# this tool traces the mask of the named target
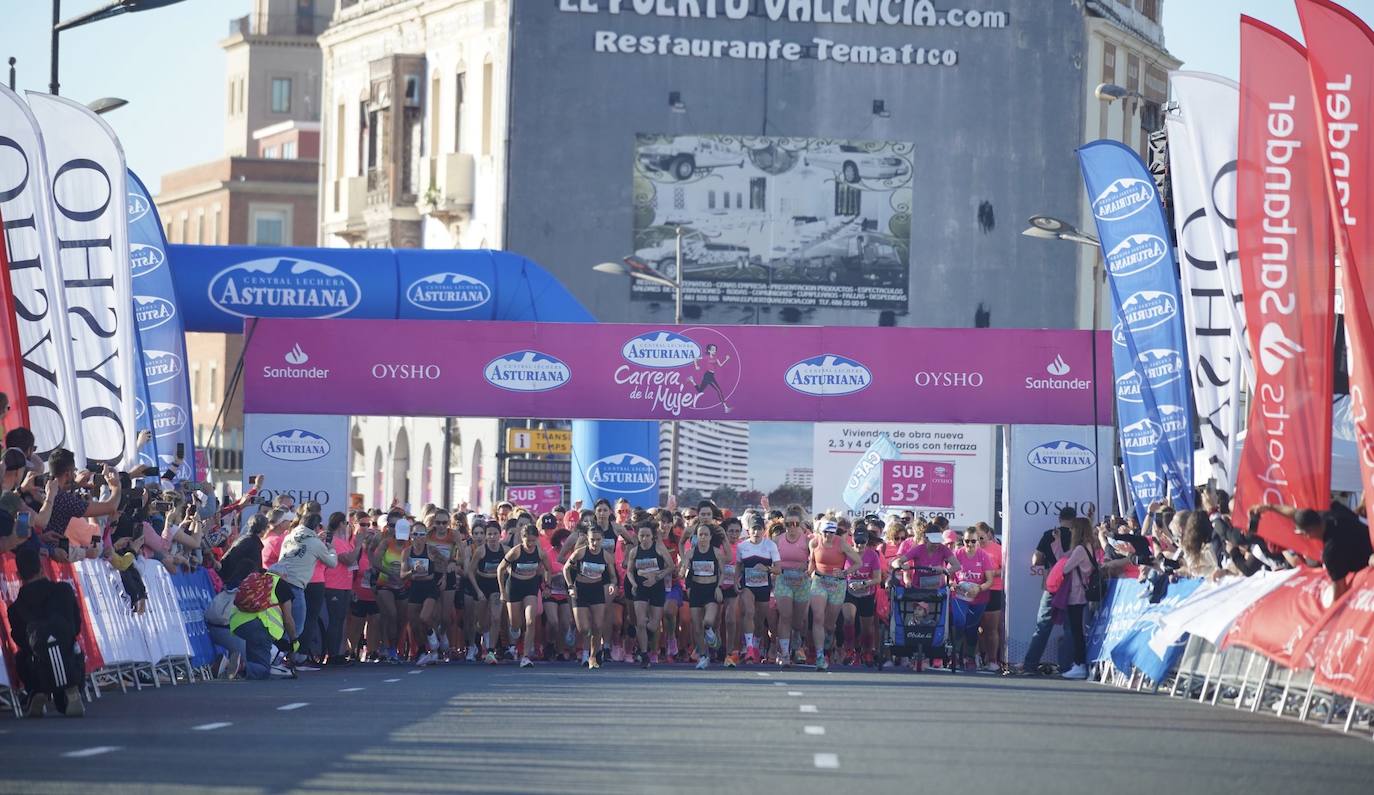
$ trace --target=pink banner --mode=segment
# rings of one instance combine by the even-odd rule
[[[558,485],[522,485],[520,486],[507,486],[506,491],[506,500],[518,506],[526,508],[535,514],[550,512],[563,502],[563,488]]]
[[[954,504],[954,462],[944,461],[905,460],[888,460],[884,462],[882,486],[882,505],[886,507],[907,508],[952,508]]]
[[[553,417],[576,419],[711,419],[797,421],[835,420],[1084,425],[1111,420],[1111,344],[1104,331],[1097,334],[1097,379],[1093,379],[1093,335],[1088,331],[1048,330],[730,326],[701,327],[463,321],[265,319],[247,322],[245,412],[417,416]]]

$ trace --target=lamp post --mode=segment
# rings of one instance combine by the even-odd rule
[[[1093,421],[1094,473],[1096,480],[1094,487],[1096,504],[1100,482],[1100,454],[1097,429],[1100,424],[1098,401],[1098,356],[1097,335],[1099,323],[1100,297],[1099,286],[1105,279],[1105,270],[1101,264],[1101,257],[1095,254],[1092,265],[1091,358],[1092,405]],[[1101,255],[1101,242],[1096,236],[1079,230],[1070,222],[1049,215],[1035,215],[1028,219],[1029,226],[1021,233],[1029,237],[1048,240],[1062,240],[1097,249]],[[1097,88],[1100,93],[1103,89],[1104,85]]]
[[[669,279],[638,260],[628,257],[620,262],[605,262],[593,266],[593,270],[608,274],[628,277],[670,288],[674,294],[674,325],[682,324],[683,300],[683,265],[682,248],[684,228],[678,225],[675,229],[675,261],[673,278]],[[670,496],[677,496],[679,461],[679,421],[673,418],[670,422],[670,468],[668,489]]]
[[[59,34],[63,31],[125,13],[131,13],[153,9],[177,3],[184,0],[113,0],[100,8],[84,13],[65,21],[61,21],[60,0],[53,0],[50,57],[50,77],[49,94],[59,95]]]
[[[128,100],[117,97],[103,97],[87,103],[87,108],[97,114],[104,114],[123,107],[128,104]]]

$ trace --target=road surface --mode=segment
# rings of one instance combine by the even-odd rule
[[[206,683],[104,696],[80,719],[0,720],[0,792],[41,793],[560,793],[724,792],[737,793],[1152,793],[1374,793],[1374,742],[1287,721],[1079,682],[931,672],[921,674],[765,668],[701,671],[670,665],[646,671],[612,663],[598,672],[553,663],[526,670],[460,664],[418,669],[402,666],[359,666],[302,674],[299,681]]]

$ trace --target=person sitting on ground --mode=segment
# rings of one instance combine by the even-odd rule
[[[1292,520],[1298,534],[1310,537],[1322,543],[1323,548],[1321,561],[1333,583],[1332,598],[1338,598],[1350,588],[1350,575],[1369,567],[1374,559],[1374,550],[1368,526],[1360,519],[1364,512],[1362,504],[1357,513],[1338,500],[1332,500],[1328,510],[1323,512],[1312,509],[1297,509],[1291,506],[1268,504],[1251,507],[1251,515],[1257,517],[1265,512],[1277,513]]]
[[[59,711],[70,717],[84,716],[85,708],[79,688],[85,676],[84,656],[77,641],[82,628],[81,608],[73,587],[68,583],[50,581],[44,574],[38,549],[25,546],[15,553],[17,572],[23,583],[8,613],[11,635],[16,647],[15,662],[20,679],[28,692],[25,715],[35,718],[42,717],[50,699]]]

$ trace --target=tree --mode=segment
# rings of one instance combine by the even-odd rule
[[[710,498],[719,508],[729,508],[733,509],[736,505],[740,497],[739,492],[729,486],[721,485],[711,492]]]
[[[756,490],[747,490],[740,493],[738,498],[741,506],[746,508],[759,505],[764,496],[763,492]]]
[[[689,506],[695,508],[697,504],[705,498],[704,494],[698,489],[689,488],[681,491],[678,497],[678,508],[680,510]]]
[[[783,485],[771,491],[768,495],[772,509],[785,510],[787,505],[795,503],[800,505],[809,511],[812,499],[812,489],[797,486]]]

